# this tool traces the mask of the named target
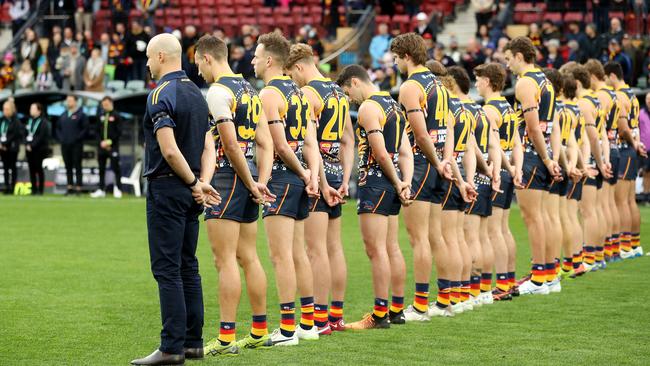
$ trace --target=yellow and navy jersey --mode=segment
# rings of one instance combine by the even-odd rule
[[[604,114],[599,99],[591,92],[590,92],[580,98],[590,102],[594,107],[596,111],[596,115],[595,126],[597,130],[600,138],[602,135],[602,128],[604,121]]]
[[[608,136],[610,143],[615,143],[618,137],[618,121],[620,110],[617,94],[612,88],[608,87],[604,87],[599,90],[604,91],[610,99],[610,105],[608,109],[603,111],[606,132]]]
[[[307,132],[307,123],[309,123],[309,103],[302,91],[288,76],[281,76],[270,80],[265,88],[274,89],[281,95],[284,102],[284,110],[280,112],[280,118],[284,126],[284,131],[287,142],[300,162],[304,165],[303,148],[305,144],[305,135]],[[273,158],[273,167],[271,178],[276,182],[296,184],[305,184],[284,162],[277,153]]]
[[[383,115],[381,123],[381,128],[386,149],[392,160],[395,169],[399,172],[398,165],[399,151],[406,122],[406,118],[396,101],[386,92],[378,92],[371,95],[364,103],[374,103],[382,111]],[[359,125],[357,128],[359,164],[359,186],[367,186],[378,187],[386,189],[394,189],[391,183],[384,175],[379,164],[375,158],[368,139],[368,131]]]
[[[411,73],[406,81],[415,83],[422,90],[423,96],[423,100],[419,103],[425,115],[426,128],[438,153],[440,159],[442,156],[442,151],[446,142],[447,126],[446,120],[448,112],[448,91],[436,77],[427,68],[423,67]],[[409,124],[407,127],[407,132],[414,154],[415,161],[426,159],[417,145],[415,137]]]
[[[630,101],[630,110],[627,117],[630,129],[632,129],[633,135],[636,136],[639,134],[639,123],[640,107],[639,102],[636,96],[632,90],[628,85],[622,86],[624,87],[617,89],[626,95]]]
[[[585,136],[584,125],[584,117],[581,113],[579,107],[576,102],[572,101],[565,101],[565,114],[570,118],[571,122],[571,129],[573,129],[575,138],[578,145],[581,145],[583,136]]]
[[[574,121],[570,113],[571,113],[569,109],[566,105],[564,101],[558,99],[556,102],[556,113],[558,116],[558,126],[560,129],[561,141],[562,147],[567,147],[572,128],[573,121]]]
[[[327,78],[319,78],[309,82],[306,87],[312,89],[314,93],[318,96],[321,102],[321,107],[314,117],[317,122],[317,138],[328,182],[342,182],[343,170],[340,162],[340,158],[339,154],[341,142],[345,129],[346,119],[349,113],[349,100],[341,88],[335,83]]]
[[[509,156],[514,147],[514,139],[517,126],[517,116],[514,110],[508,101],[502,96],[490,99],[485,102],[483,108],[493,108],[497,113],[499,117],[497,124],[499,131],[501,149]]]
[[[249,167],[254,176],[256,176],[256,166],[254,160],[254,146],[256,130],[262,109],[261,102],[256,90],[240,75],[225,75],[220,77],[213,85],[224,88],[232,95],[233,102],[231,107],[232,117],[236,133],[238,143],[248,162]],[[211,117],[212,127],[212,132],[216,143],[217,159],[217,166],[218,172],[222,169],[232,171],[232,165],[225,154],[223,145],[216,127],[217,122]]]
[[[462,163],[462,159],[466,150],[469,137],[469,135],[473,133],[471,128],[472,126],[472,115],[464,106],[460,99],[451,93],[449,93],[449,112],[454,118],[454,124],[453,128],[454,138],[454,156],[461,172],[464,176],[464,171]]]
[[[490,125],[486,115],[482,107],[474,101],[470,99],[462,100],[462,102],[467,111],[469,111],[472,116],[471,121],[471,132],[476,136],[477,144],[486,162],[488,159],[489,135]]]
[[[536,87],[535,96],[538,106],[539,125],[546,142],[547,146],[550,146],[550,137],[555,114],[555,101],[556,97],[554,89],[551,83],[543,72],[539,69],[535,68],[521,74],[518,78],[529,78],[535,83]],[[520,100],[515,100],[515,110],[517,114],[519,133],[527,147],[532,148],[532,142],[528,138],[525,120]]]

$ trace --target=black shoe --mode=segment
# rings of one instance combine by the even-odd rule
[[[389,311],[389,320],[390,324],[392,324],[401,325],[406,323],[405,318],[403,311],[396,313]]]
[[[201,348],[184,348],[184,354],[186,359],[203,359],[204,357],[204,350],[201,346]]]
[[[383,318],[379,318],[373,315],[370,316],[372,316],[374,320],[375,324],[374,328],[377,329],[386,329],[390,328],[391,322],[391,321],[388,316],[384,316]]]
[[[183,365],[186,357],[182,354],[170,354],[164,353],[157,349],[151,354],[147,357],[131,361],[132,366],[133,365]]]

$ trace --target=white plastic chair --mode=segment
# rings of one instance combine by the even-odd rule
[[[133,169],[129,177],[121,177],[121,183],[124,185],[129,185],[133,186],[135,197],[141,197],[141,188],[140,181],[142,166],[142,161],[137,161],[133,168]]]

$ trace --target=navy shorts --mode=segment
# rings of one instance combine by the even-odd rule
[[[465,213],[469,215],[476,215],[482,217],[489,217],[492,213],[492,189],[490,185],[481,184],[476,186],[477,191],[478,195],[476,201],[472,202],[466,210]]]
[[[552,181],[550,186],[549,193],[552,194],[559,195],[560,197],[564,197],[567,195],[569,188],[569,180],[567,175],[563,170],[562,173],[563,180],[559,182]]]
[[[321,191],[319,198],[309,197],[309,212],[323,212],[327,213],[330,219],[341,217],[342,213],[342,208],[340,203],[335,206],[329,206],[326,202]],[[340,182],[336,183],[330,183],[330,186],[336,189],[340,188],[341,183]]]
[[[501,178],[500,189],[503,193],[493,192],[492,197],[492,206],[506,210],[510,209],[511,205],[514,195],[514,185],[513,180],[509,172],[505,170],[501,170],[500,174]]]
[[[401,204],[399,198],[394,189],[389,189],[374,187],[363,186],[358,188],[357,211],[358,214],[372,213],[387,216],[398,215],[400,210]]]
[[[610,161],[612,169],[612,177],[606,180],[608,184],[612,185],[616,184],[619,178],[620,160],[620,154],[619,149],[611,149],[610,152]]]
[[[448,211],[452,211],[454,210],[464,212],[467,206],[467,204],[463,199],[459,189],[456,185],[447,180],[443,180],[443,187],[445,190],[445,195],[443,200],[442,205],[443,210]]]
[[[567,198],[570,199],[580,201],[582,196],[582,189],[586,178],[581,179],[581,180],[576,182],[572,180],[570,181],[569,186],[570,187],[567,193]]]
[[[629,147],[624,147],[620,149],[619,156],[619,179],[626,180],[635,180],[637,176],[639,167],[639,158],[636,152],[633,148]]]
[[[524,155],[523,170],[522,183],[526,189],[541,190],[548,191],[552,180],[550,173],[537,153],[530,151],[526,151]]]
[[[434,202],[436,181],[438,180],[438,171],[427,161],[414,163],[414,170],[412,182],[413,200],[428,202]]]
[[[205,209],[205,220],[214,219],[227,219],[242,223],[248,223],[255,222],[259,216],[259,205],[253,201],[251,193],[245,186],[236,174],[227,173],[223,174],[216,173],[211,183],[211,185],[218,191],[222,198],[221,203]]]
[[[268,185],[269,190],[276,196],[276,200],[268,206],[264,206],[263,211],[263,217],[278,215],[290,217],[297,220],[302,220],[308,217],[309,209],[309,201],[308,196],[305,190],[305,186],[279,182],[270,181]]]

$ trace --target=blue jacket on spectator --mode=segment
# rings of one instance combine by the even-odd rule
[[[372,58],[372,67],[377,68],[381,66],[379,61],[383,58],[384,54],[388,51],[392,37],[387,34],[385,35],[377,35],[372,38],[369,48],[369,52]]]

